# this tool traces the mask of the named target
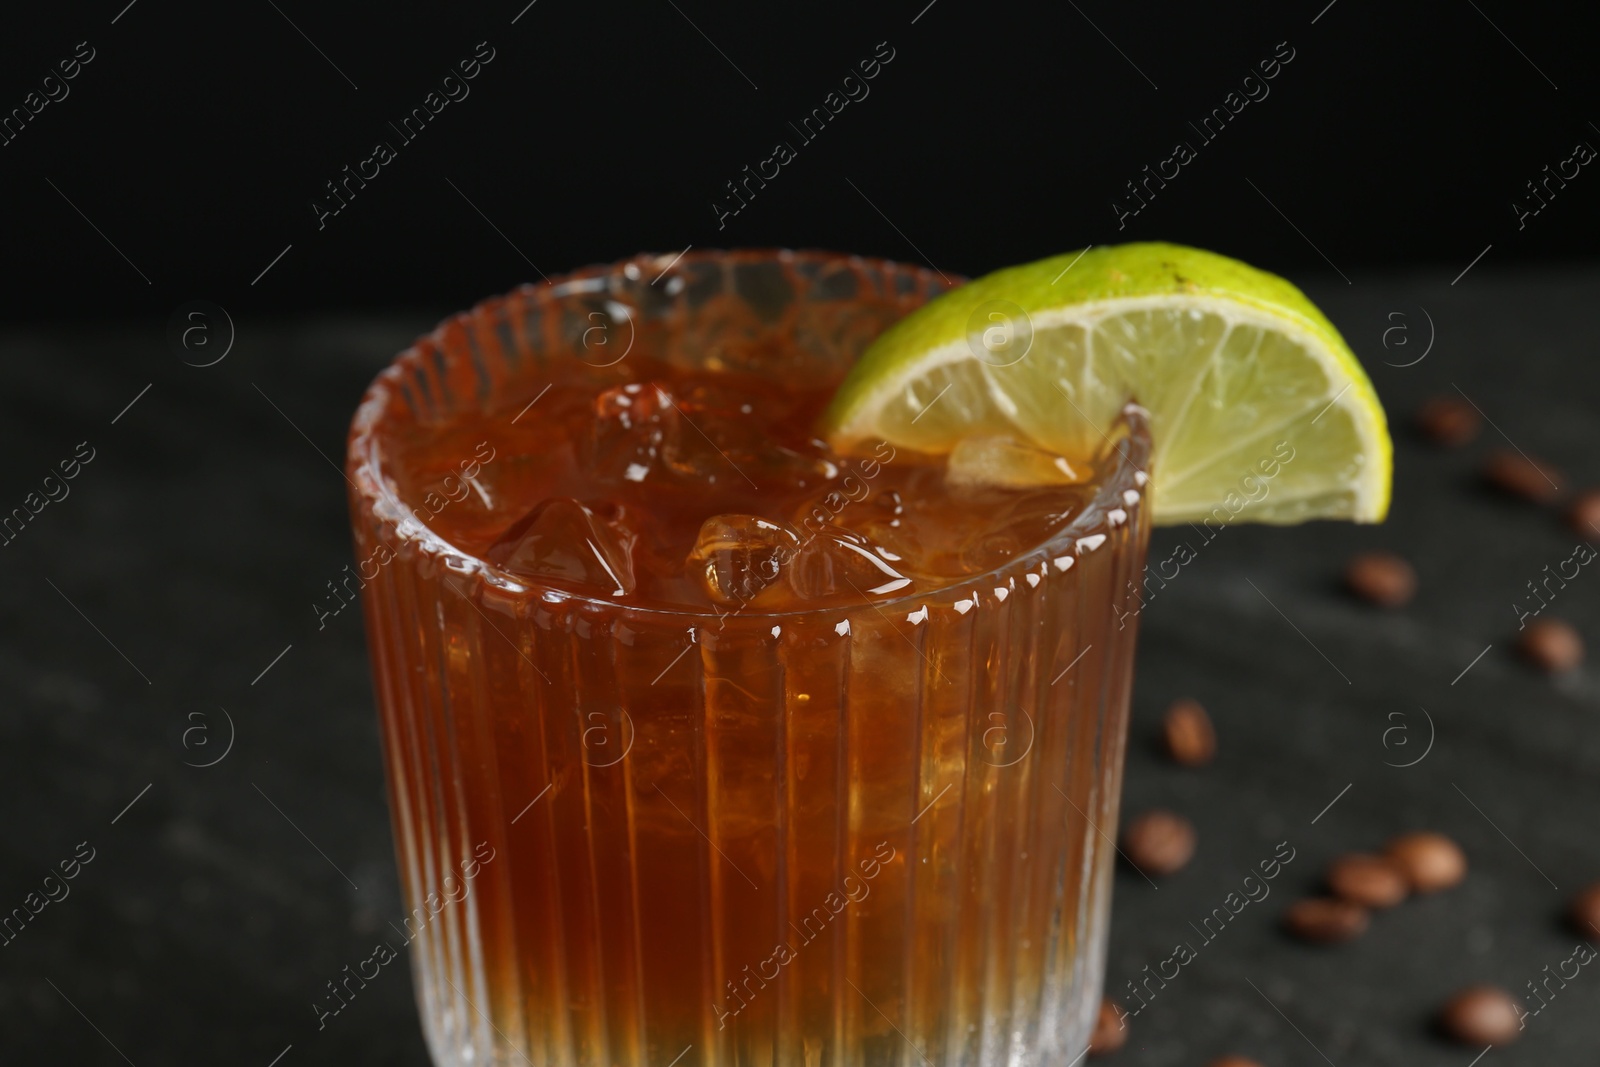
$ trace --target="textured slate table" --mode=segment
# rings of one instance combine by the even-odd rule
[[[320,1032],[310,1004],[400,916],[361,622],[353,609],[318,624],[313,606],[351,560],[340,462],[346,421],[371,374],[437,315],[404,320],[241,321],[232,353],[209,369],[183,365],[159,324],[7,332],[0,406],[0,512],[17,506],[86,441],[94,456],[1,551],[0,911],[21,906],[60,862],[93,851],[59,899],[0,948],[0,1053],[8,1062],[131,1063],[425,1063],[405,967],[389,967]],[[1202,844],[1193,865],[1154,888],[1130,870],[1118,871],[1108,982],[1134,1007],[1124,985],[1189,941],[1198,954],[1134,1020],[1130,1044],[1107,1063],[1183,1065],[1235,1050],[1270,1064],[1467,1065],[1480,1050],[1447,1045],[1429,1031],[1430,1011],[1456,986],[1481,979],[1518,991],[1573,949],[1559,916],[1568,893],[1600,877],[1600,700],[1596,666],[1554,685],[1523,668],[1508,652],[1523,584],[1570,555],[1576,539],[1552,514],[1483,494],[1473,472],[1497,431],[1454,453],[1421,446],[1400,426],[1394,515],[1385,527],[1228,528],[1145,609],[1124,811],[1170,805],[1196,820]],[[1448,272],[1308,285],[1357,348],[1399,423],[1423,396],[1460,387],[1522,448],[1564,468],[1576,484],[1600,484],[1600,371],[1591,324],[1600,271],[1495,273],[1484,264],[1453,288]],[[1439,828],[1465,844],[1473,869],[1464,887],[1378,916],[1366,938],[1333,950],[1309,950],[1277,932],[1282,907],[1315,885],[1326,860],[1411,827]],[[1550,1002],[1515,1046],[1487,1054],[1484,1066],[1590,1064],[1600,1047],[1600,972],[1588,967]],[[1336,577],[1349,553],[1375,545],[1396,548],[1416,562],[1423,590],[1407,610],[1381,614],[1342,595]],[[1151,737],[1167,701],[1197,695],[1215,716],[1222,748],[1211,768],[1180,771],[1155,754]],[[1281,840],[1296,851],[1264,902],[1249,905],[1210,943],[1193,930]],[[1600,644],[1600,571],[1587,567],[1550,606]],[[1164,556],[1186,531],[1159,531],[1153,553]]]

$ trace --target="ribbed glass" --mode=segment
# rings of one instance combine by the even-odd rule
[[[638,259],[521,290],[448,321],[378,376],[355,418],[348,455],[358,556],[385,558],[363,594],[420,1012],[435,1063],[556,1067],[802,1067],[1066,1064],[1084,1051],[1100,992],[1134,641],[1133,612],[1148,531],[1143,495],[1147,442],[1137,408],[1119,426],[1122,455],[1090,507],[1045,548],[941,591],[893,601],[782,614],[705,615],[633,608],[527,585],[439,539],[395,497],[386,448],[413,430],[536,392],[566,360],[602,365],[628,344],[675,363],[719,362],[785,375],[836,374],[884,327],[949,284],[922,269],[822,253],[739,252]],[[596,322],[612,330],[599,349]]]

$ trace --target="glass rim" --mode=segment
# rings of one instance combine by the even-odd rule
[[[1149,412],[1131,398],[1121,409],[1117,426],[1127,431],[1121,446],[1103,434],[1120,459],[1095,485],[1094,495],[1073,519],[1038,544],[985,571],[953,578],[940,585],[861,604],[833,602],[783,610],[744,611],[741,606],[704,607],[628,603],[518,576],[454,544],[414,516],[386,476],[378,431],[400,397],[403,372],[429,358],[428,344],[439,360],[451,360],[443,342],[451,326],[466,326],[503,311],[508,302],[517,297],[548,303],[572,294],[596,291],[596,282],[616,276],[631,276],[645,269],[666,270],[679,263],[718,260],[806,259],[821,262],[855,262],[949,281],[947,277],[925,267],[881,258],[824,251],[777,249],[704,249],[676,256],[642,254],[607,265],[590,266],[493,296],[449,317],[398,354],[370,383],[353,417],[347,440],[346,465],[358,519],[368,519],[392,528],[396,549],[409,548],[447,570],[473,578],[481,585],[533,602],[575,603],[616,615],[669,617],[700,623],[835,615],[865,607],[886,610],[949,595],[1032,570],[1036,564],[1095,550],[1115,527],[1134,523],[1131,510],[1148,504],[1150,443]]]

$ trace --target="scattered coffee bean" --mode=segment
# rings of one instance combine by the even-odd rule
[[[1553,468],[1512,451],[1496,450],[1485,462],[1482,473],[1486,482],[1500,491],[1535,503],[1548,504],[1559,498],[1562,492],[1562,476]]]
[[[1448,1035],[1463,1044],[1471,1046],[1501,1046],[1509,1043],[1517,1037],[1521,1027],[1517,1003],[1506,991],[1490,986],[1473,986],[1460,991],[1446,1003],[1440,1014],[1440,1025]]]
[[[1474,439],[1481,432],[1482,418],[1476,408],[1462,398],[1446,395],[1431,398],[1423,403],[1416,412],[1415,422],[1422,434],[1435,443],[1453,447],[1463,445]]]
[[[1568,512],[1568,521],[1575,533],[1587,541],[1600,543],[1600,490],[1588,490],[1576,498]]]
[[[1163,720],[1163,735],[1167,751],[1174,761],[1185,766],[1199,766],[1209,762],[1215,754],[1216,742],[1213,726],[1202,705],[1192,699],[1185,698],[1174,701],[1168,709]]]
[[[1409,563],[1397,555],[1384,551],[1362,553],[1351,560],[1345,572],[1345,582],[1350,590],[1365,601],[1384,607],[1399,607],[1409,602],[1415,595],[1418,583],[1416,573]]]
[[[1568,917],[1573,928],[1586,940],[1600,937],[1600,882],[1588,887],[1575,896],[1569,906]]]
[[[1237,1055],[1227,1055],[1210,1061],[1207,1067],[1263,1067],[1258,1061]]]
[[[1409,894],[1408,878],[1395,863],[1385,857],[1352,853],[1340,857],[1331,865],[1326,878],[1328,886],[1334,895],[1346,901],[1372,909],[1389,908],[1399,903]]]
[[[1128,1032],[1109,998],[1101,1001],[1088,1049],[1089,1055],[1100,1055],[1118,1050],[1126,1043]]]
[[[1413,892],[1424,894],[1436,892],[1459,884],[1465,877],[1467,870],[1467,859],[1460,847],[1450,838],[1434,832],[1419,831],[1402,834],[1390,840],[1385,848],[1385,855],[1405,876]]]
[[[1369,916],[1365,908],[1347,901],[1331,898],[1308,898],[1296,902],[1284,913],[1284,923],[1289,932],[1302,940],[1319,944],[1331,944],[1350,940],[1362,934],[1368,928]]]
[[[1122,848],[1129,861],[1144,874],[1160,877],[1172,874],[1184,867],[1193,856],[1196,846],[1196,830],[1190,821],[1170,811],[1156,810],[1145,813],[1130,822],[1123,833]]]
[[[1540,619],[1528,624],[1518,645],[1521,653],[1536,666],[1548,673],[1557,673],[1572,670],[1582,662],[1584,651],[1582,639],[1572,625],[1557,619]]]

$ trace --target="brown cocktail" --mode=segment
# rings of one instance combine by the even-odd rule
[[[378,561],[363,593],[407,908],[441,901],[482,841],[494,849],[459,900],[430,913],[412,953],[428,1043],[438,1063],[624,1066],[1068,1063],[1083,1052],[1099,995],[1134,636],[1131,624],[1146,544],[1146,429],[1131,408],[1098,455],[1070,464],[1006,441],[979,441],[952,459],[879,444],[849,456],[831,454],[812,428],[838,381],[873,336],[948,287],[938,274],[883,262],[816,253],[736,252],[635,260],[518,291],[447,322],[378,377],[356,417],[348,453],[358,558]],[[997,449],[1023,477],[999,486],[975,475]]]

